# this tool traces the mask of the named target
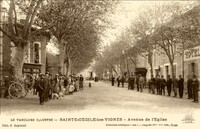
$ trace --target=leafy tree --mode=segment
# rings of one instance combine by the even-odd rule
[[[84,0],[78,1],[80,0],[66,0],[68,1],[63,0],[57,1],[53,0],[50,2],[46,4],[48,5],[43,6],[42,10],[43,10],[38,16],[38,22],[36,22],[44,28],[44,29],[48,29],[58,40],[60,53],[60,71],[63,75],[64,73],[64,60],[66,59],[68,62],[68,66],[71,66],[70,55],[68,55],[72,53],[67,50],[73,50],[73,48],[78,48],[77,46],[79,45],[84,46],[86,42],[86,41],[82,42],[84,38],[81,38],[81,36],[85,37],[86,33],[85,32],[86,29],[90,30],[90,39],[92,35],[91,33],[98,34],[101,32],[105,25],[106,20],[104,16],[110,6],[112,6],[112,2],[111,1],[99,0],[92,1]],[[82,35],[85,34],[84,36]],[[75,42],[73,41],[76,40]]]
[[[30,42],[32,34],[33,36],[36,31],[36,29],[32,29],[34,21],[39,10],[43,1],[44,0],[36,0],[26,1],[26,5],[24,1],[22,1],[10,0],[9,5],[8,15],[8,19],[7,26],[4,28],[0,27],[0,31],[2,31],[15,45],[16,49],[16,53],[14,57],[11,61],[11,65],[13,66],[13,73],[15,77],[15,78],[20,79],[22,78],[22,69],[23,67],[25,54],[27,50],[29,42]],[[21,24],[18,22],[20,19],[20,15],[17,11],[16,8],[17,8],[19,4],[18,2],[21,2],[26,8],[26,13],[22,14],[25,16],[25,20],[23,24]]]

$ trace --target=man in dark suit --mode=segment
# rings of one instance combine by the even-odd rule
[[[82,90],[83,90],[83,83],[84,79],[82,75],[80,75],[79,80],[79,89]]]
[[[117,79],[118,87],[120,86],[120,77],[119,75]]]
[[[150,93],[155,94],[155,79],[152,74],[151,77],[149,84],[150,88]]]
[[[124,87],[125,79],[125,77],[123,75],[121,79],[122,87]]]
[[[115,78],[112,74],[111,83],[112,81],[112,86],[114,86]]]
[[[139,79],[140,75],[138,74],[136,77],[136,79],[137,91],[139,91]]]
[[[157,95],[160,95],[160,86],[161,88],[160,83],[160,75],[157,75],[155,80],[155,84],[157,91]]]
[[[39,82],[38,83],[37,90],[39,93],[39,100],[41,105],[43,105],[45,100],[45,93],[46,85],[45,76],[42,74],[40,74]]]
[[[192,79],[188,74],[187,87],[188,95],[188,99],[193,99],[194,98],[193,94],[192,83]]]
[[[183,94],[184,86],[184,80],[180,74],[179,76],[178,84],[179,92],[179,97],[182,98],[183,98]]]
[[[131,75],[128,80],[129,85],[128,83],[128,89],[134,90],[134,87],[135,79],[134,75]]]
[[[166,80],[165,80],[163,75],[161,75],[160,84],[160,95],[165,95],[165,92]]]
[[[167,75],[167,79],[166,84],[167,88],[168,96],[171,96],[171,92],[172,84],[172,78],[171,80],[170,75]]]
[[[193,88],[194,96],[194,101],[193,102],[199,103],[199,97],[198,93],[199,89],[199,80],[198,80],[196,75],[193,75],[193,77],[192,84],[191,84]]]
[[[45,97],[44,95],[45,102],[49,101],[50,87],[51,89],[50,84],[50,80],[49,73],[47,73],[44,79],[45,81],[45,88],[46,86],[45,91]]]

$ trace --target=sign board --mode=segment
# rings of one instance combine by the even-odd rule
[[[184,61],[194,60],[195,59],[200,59],[200,46],[199,46],[185,50],[184,51]]]

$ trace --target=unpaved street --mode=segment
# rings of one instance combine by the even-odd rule
[[[119,88],[115,86],[113,88],[110,83],[100,82],[92,82],[92,88],[88,88],[88,82],[86,82],[84,90],[77,92],[72,95],[68,95],[57,100],[52,100],[48,102],[43,105],[39,105],[39,101],[37,96],[34,96],[30,94],[24,99],[2,99],[1,104],[1,111],[3,115],[10,114],[14,115],[15,114],[27,113],[32,112],[61,112],[59,111],[68,112],[84,111],[91,110],[98,110],[103,111],[108,110],[106,111],[113,110],[126,110],[139,111],[161,113],[173,114],[175,113],[179,114],[183,113],[188,112],[198,111],[200,107],[200,103],[196,104],[185,98],[183,99],[176,98],[164,96],[154,95],[147,93],[147,91],[143,93],[135,91],[127,90],[127,87],[123,88],[121,87]]]
[[[44,128],[48,127],[57,128],[64,128],[68,127],[76,129],[81,128],[91,128],[93,129],[97,127],[102,128],[112,128],[113,126],[119,128],[144,128],[149,127],[154,129],[159,128],[166,126],[170,127],[187,128],[191,127],[194,129],[199,127],[200,120],[199,115],[200,117],[200,105],[192,102],[186,98],[182,99],[164,96],[154,95],[148,93],[147,90],[143,93],[135,91],[131,91],[127,89],[127,85],[125,88],[112,87],[110,83],[106,82],[92,82],[92,88],[88,88],[88,82],[86,82],[85,86],[83,91],[78,91],[72,95],[68,95],[57,100],[51,100],[43,105],[39,105],[38,97],[30,94],[24,99],[1,99],[1,120],[3,124],[7,123],[10,128],[14,126],[24,126],[27,128],[35,128],[39,127]],[[183,120],[189,117],[189,121],[191,118],[193,123],[185,124]],[[8,128],[7,125],[1,125],[6,127],[4,128]]]

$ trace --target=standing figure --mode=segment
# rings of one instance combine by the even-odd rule
[[[199,103],[199,97],[198,93],[199,89],[199,80],[198,80],[196,75],[193,75],[193,77],[192,84],[191,84],[193,88],[194,96],[194,101],[193,102]]]
[[[122,85],[123,88],[124,86],[125,78],[122,74],[121,80],[120,78]]]
[[[112,86],[114,86],[115,78],[112,74],[111,83],[112,81]]]
[[[57,94],[58,95],[59,95],[60,89],[60,82],[59,75],[57,73],[54,79],[54,88],[53,92]]]
[[[140,75],[137,75],[136,79],[137,91],[139,91],[139,79]]]
[[[160,84],[160,95],[165,95],[165,90],[166,80],[165,80],[163,75],[161,75]]]
[[[128,90],[132,89],[131,88],[131,76],[129,76],[128,79]]]
[[[45,92],[45,102],[49,101],[50,87],[50,82],[49,73],[47,73],[44,79],[45,79],[46,83],[47,81]]]
[[[183,94],[184,86],[184,80],[180,74],[179,76],[178,85],[179,93],[179,97],[182,98],[183,98]]]
[[[160,93],[160,75],[157,75],[155,80],[155,84],[157,93],[158,96]]]
[[[178,81],[174,75],[173,77],[173,82],[172,80],[173,85],[174,97],[177,97],[177,91],[178,85]]]
[[[83,90],[83,83],[84,79],[82,75],[80,75],[79,80],[79,89],[82,90]]]
[[[155,77],[154,79],[153,75],[151,75],[151,78],[149,82],[150,89],[150,93],[155,94]]]
[[[170,75],[167,75],[167,79],[166,84],[167,88],[168,96],[171,96],[171,92],[172,82],[172,78],[171,80]]]
[[[40,74],[40,77],[38,81],[37,91],[39,92],[39,100],[41,105],[43,105],[45,100],[45,90],[46,86],[44,85],[46,85],[45,76],[42,74]]]
[[[145,83],[144,77],[142,77],[141,73],[139,76],[139,81],[138,79],[139,83],[138,81],[139,84],[140,92],[143,92],[143,88]]]
[[[118,87],[120,86],[120,77],[119,75],[117,79]]]
[[[188,74],[187,87],[188,95],[188,99],[193,99],[194,98],[193,95],[192,83],[192,79]]]
[[[133,90],[134,90],[135,79],[134,75],[131,75],[129,82],[130,80],[130,89]]]

